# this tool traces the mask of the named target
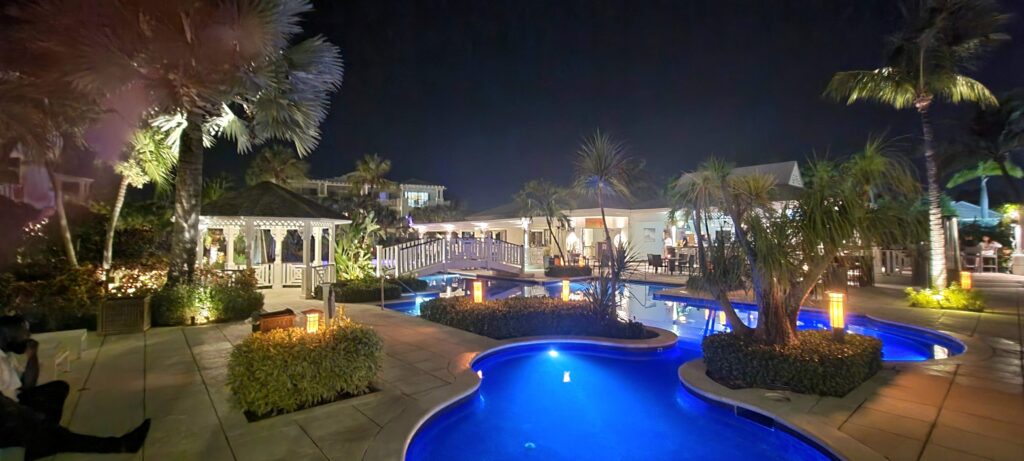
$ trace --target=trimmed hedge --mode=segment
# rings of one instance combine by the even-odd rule
[[[333,288],[336,302],[360,303],[371,302],[379,302],[381,298],[380,278],[365,278],[359,279],[338,281],[333,284]],[[400,299],[404,289],[399,285],[390,280],[385,279],[384,286],[384,300]],[[319,286],[314,287],[314,298],[319,299],[323,299],[322,294],[322,288]]]
[[[300,328],[280,329],[251,335],[232,350],[228,365],[228,384],[239,407],[252,416],[263,417],[297,410],[336,400],[343,397],[364,394],[370,391],[370,384],[382,367],[383,353],[383,341],[374,330],[346,319],[337,319],[317,333],[307,333]]]
[[[792,345],[766,345],[752,337],[728,333],[713,334],[704,338],[702,346],[708,376],[729,388],[750,388],[782,389],[802,393],[842,397],[874,375],[882,366],[882,342],[875,338],[848,333],[842,343],[834,341],[830,330],[798,331],[799,342]]]
[[[919,290],[909,287],[905,291],[909,306],[933,309],[965,310],[979,312],[984,310],[985,302],[981,293],[975,290],[964,290],[954,283],[947,288],[940,290],[925,289]]]
[[[578,266],[572,266],[565,265],[561,266],[550,266],[545,269],[545,276],[554,278],[577,277],[588,277],[592,275],[592,271],[591,267],[587,266],[582,267]]]
[[[562,301],[558,299],[537,297],[518,297],[474,303],[467,297],[436,298],[425,302],[420,307],[421,317],[431,321],[496,339],[546,335],[594,336],[627,339],[640,339],[654,336],[639,322],[620,320],[615,312],[583,301]]]
[[[188,325],[193,317],[198,321],[204,318],[214,322],[243,320],[248,318],[255,312],[261,311],[264,303],[264,295],[255,289],[255,283],[243,275],[239,277],[212,279],[205,284],[181,285],[173,287],[165,287],[153,294],[151,301],[151,313],[153,326],[165,326]]]

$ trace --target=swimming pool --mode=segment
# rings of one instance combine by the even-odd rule
[[[516,346],[486,354],[472,364],[481,377],[480,388],[467,399],[432,416],[414,436],[405,456],[408,461],[447,460],[660,460],[664,459],[727,460],[823,460],[830,456],[785,431],[771,429],[736,416],[730,411],[695,398],[681,386],[676,372],[681,363],[700,356],[700,352],[684,343],[663,351],[634,351],[584,344],[554,343]]]
[[[724,314],[713,300],[657,294],[671,286],[631,282],[626,284],[617,309],[621,318],[628,318],[656,327],[671,331],[679,337],[679,341],[698,349],[703,336],[729,330]],[[847,331],[879,338],[883,343],[883,359],[889,361],[921,361],[936,358],[944,358],[962,353],[965,346],[951,337],[927,330],[878,320],[862,315],[848,314]],[[560,296],[561,282],[538,283],[494,278],[479,278],[484,284],[485,293],[488,299],[499,299],[514,296]],[[468,293],[471,279],[459,275],[442,274],[423,277],[431,290],[458,295]],[[828,329],[828,316],[819,311],[803,309],[798,318],[798,329]],[[418,317],[420,303],[437,295],[431,294],[396,303],[388,303],[384,307]],[[733,303],[745,323],[752,326],[756,324],[757,316],[756,306],[745,303]],[[572,293],[578,293],[586,288],[586,282],[574,282],[570,286]]]

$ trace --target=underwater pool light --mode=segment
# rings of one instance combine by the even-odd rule
[[[548,351],[548,355],[553,358],[558,357],[559,354],[557,350],[553,349],[551,349]]]

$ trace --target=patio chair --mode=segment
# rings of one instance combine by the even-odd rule
[[[652,268],[657,275],[659,269],[664,268],[663,261],[661,255],[649,254],[648,257],[648,270]]]

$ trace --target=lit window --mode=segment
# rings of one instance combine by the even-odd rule
[[[413,207],[422,207],[426,205],[429,199],[429,194],[426,192],[418,192],[407,191],[405,194],[405,198],[408,206]]]

